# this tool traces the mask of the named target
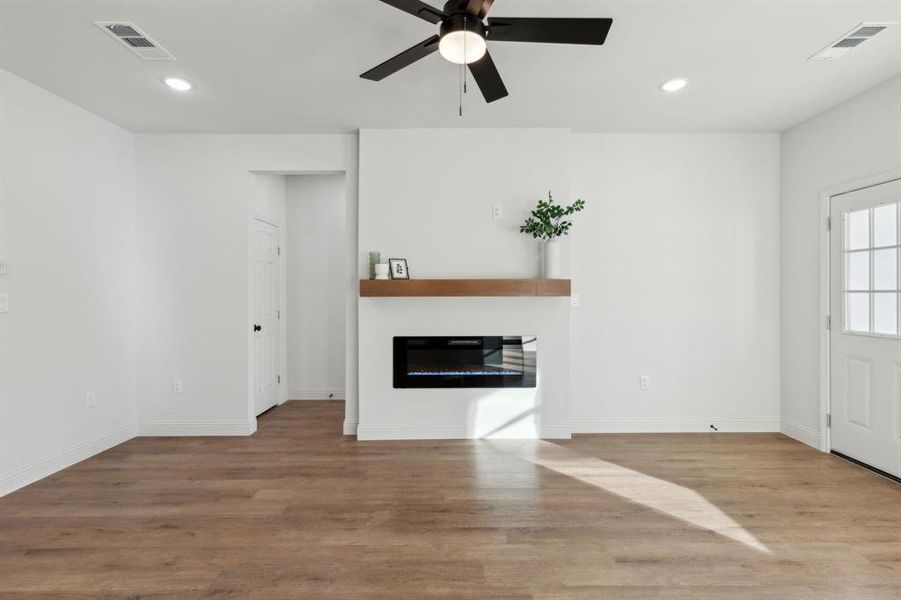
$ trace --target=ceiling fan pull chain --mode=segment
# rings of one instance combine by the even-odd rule
[[[459,117],[463,118],[463,96],[467,90],[466,64],[465,59],[467,46],[466,37],[464,34],[463,42],[463,48],[464,62],[460,64],[459,85],[458,91],[459,93]],[[464,33],[467,31],[467,20],[464,16]]]
[[[464,16],[464,36],[463,40],[464,44],[464,64],[462,65],[463,73],[463,94],[467,94],[467,65],[466,61],[468,58],[467,45],[467,41],[468,37],[466,34],[468,30],[468,17]]]
[[[463,84],[462,86],[463,76],[463,69],[464,65],[461,66],[458,76],[458,90],[459,112],[459,116],[462,117],[463,115],[463,96],[462,92]]]

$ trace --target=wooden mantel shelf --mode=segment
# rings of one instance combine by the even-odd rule
[[[360,297],[567,297],[571,295],[571,280],[567,279],[424,279],[402,280],[376,280],[362,279],[360,283]]]

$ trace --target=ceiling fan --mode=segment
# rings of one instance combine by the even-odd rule
[[[612,23],[611,18],[488,18],[486,23],[485,18],[494,0],[448,0],[441,10],[419,0],[380,0],[384,3],[439,26],[439,33],[399,54],[361,75],[365,80],[380,81],[436,51],[453,64],[467,65],[488,104],[507,96],[508,92],[487,48],[486,41],[529,42],[545,43],[603,45]]]

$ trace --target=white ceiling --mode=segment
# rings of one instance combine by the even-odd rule
[[[128,129],[143,132],[295,133],[352,131],[358,128],[479,127],[564,127],[592,131],[780,131],[901,72],[901,27],[894,27],[834,62],[808,62],[807,57],[862,21],[901,21],[901,1],[731,0],[683,1],[495,0],[492,16],[606,16],[615,19],[606,45],[599,47],[561,46],[493,42],[489,47],[512,95],[488,106],[473,85],[461,120],[457,115],[458,69],[436,54],[379,83],[359,79],[360,73],[435,33],[434,26],[374,0],[150,0],[136,1],[0,0],[0,65]],[[173,54],[177,62],[144,62],[103,33],[93,21],[131,20]],[[159,83],[164,75],[182,75],[197,86],[190,94],[176,94]],[[691,87],[676,95],[665,95],[657,89],[662,81],[677,75],[691,79]]]

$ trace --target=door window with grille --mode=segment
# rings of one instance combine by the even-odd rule
[[[890,203],[860,210],[852,210],[844,213],[844,233],[843,256],[844,260],[843,295],[844,304],[843,319],[843,330],[847,333],[881,336],[899,337],[899,251],[899,219],[901,215],[898,203]]]

